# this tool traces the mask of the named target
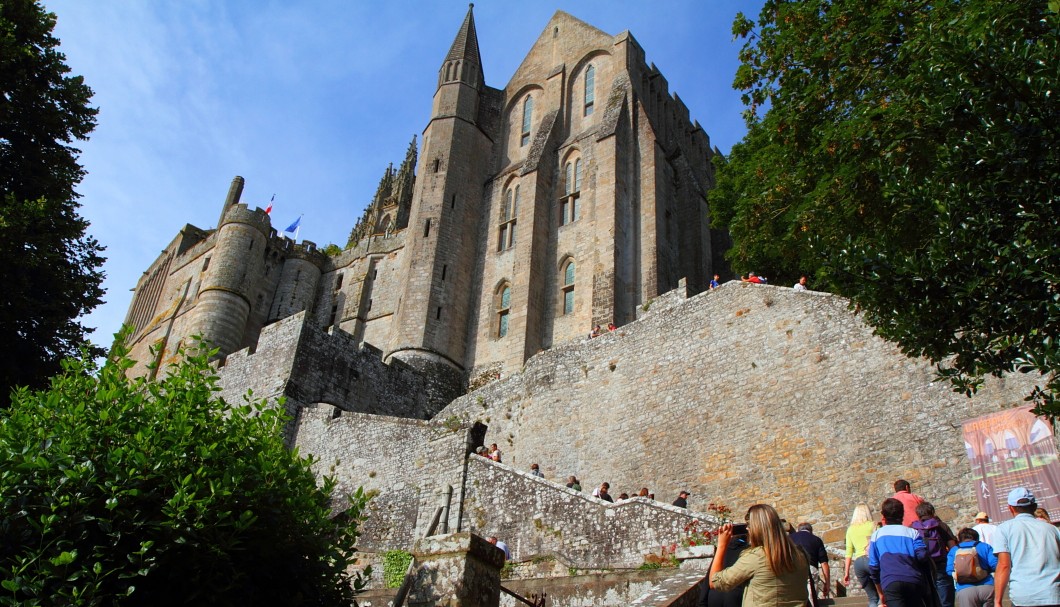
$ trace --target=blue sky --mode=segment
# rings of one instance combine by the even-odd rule
[[[70,66],[96,92],[92,103],[101,109],[91,140],[79,143],[87,176],[80,186],[82,213],[91,223],[89,230],[107,249],[105,303],[88,316],[85,324],[98,329],[92,340],[106,344],[123,321],[138,277],[186,223],[213,228],[233,175],[247,179],[242,202],[263,207],[275,193],[273,224],[280,230],[302,214],[301,239],[342,245],[371,197],[388,162],[400,163],[410,139],[427,125],[439,67],[467,11],[467,2],[218,0],[141,1],[123,0],[42,0],[59,19],[55,32]],[[732,41],[731,24],[737,11],[756,17],[763,0],[577,1],[559,5],[535,1],[487,0],[475,3],[474,12],[487,85],[502,89],[553,13],[559,8],[612,35],[629,30],[718,148],[725,152],[744,135],[739,94],[731,89],[740,43]]]

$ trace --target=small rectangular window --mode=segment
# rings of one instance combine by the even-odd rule
[[[521,138],[521,146],[526,146],[529,142],[530,138],[530,134],[528,133],[524,133]]]
[[[560,225],[565,225],[569,223],[568,218],[568,206],[569,204],[568,199],[564,199],[561,201],[560,216]]]
[[[343,281],[343,276],[340,272],[337,276],[335,285],[334,290],[338,291],[339,290],[341,289]]]
[[[375,270],[373,269],[371,277],[374,280],[377,276],[377,270]]]
[[[441,280],[443,281],[446,279],[447,265],[443,265],[441,276]]]
[[[425,222],[424,228],[424,232],[423,236],[426,237],[424,238],[429,237],[431,225],[431,220],[427,219]]]
[[[564,303],[563,314],[565,315],[573,313],[574,303],[574,293],[573,289],[569,289],[564,292]]]
[[[436,311],[436,319],[439,320],[440,320],[442,312],[442,307],[438,307]]]
[[[373,301],[370,297],[367,302],[366,309],[366,311],[370,311],[372,308],[372,301]]]
[[[211,257],[206,257],[201,271],[204,272],[208,269],[210,262]]]
[[[580,220],[580,198],[578,195],[574,195],[572,199],[572,221]]]
[[[338,304],[332,306],[331,311],[331,318],[329,326],[336,324],[338,319]]]
[[[451,208],[455,208],[456,200],[456,194],[454,193],[451,198]]]
[[[498,244],[497,251],[504,251],[507,239],[507,232],[508,224],[500,226]]]

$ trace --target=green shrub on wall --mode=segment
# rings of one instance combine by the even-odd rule
[[[387,588],[398,588],[402,585],[407,569],[413,558],[411,554],[402,550],[391,550],[383,553],[384,573],[384,583]]]

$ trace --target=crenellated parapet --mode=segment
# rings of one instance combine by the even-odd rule
[[[237,203],[229,207],[225,213],[221,225],[217,228],[220,230],[224,226],[230,224],[240,224],[252,227],[260,231],[262,235],[268,237],[276,232],[272,228],[270,216],[263,209],[257,208],[252,209],[245,204]]]

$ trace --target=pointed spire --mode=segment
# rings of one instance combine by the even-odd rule
[[[455,73],[443,81],[461,80],[477,87],[483,83],[482,65],[473,14],[473,4],[469,4],[469,9],[461,27],[456,36],[443,64],[442,70],[445,71],[447,67],[457,64],[464,66],[459,74]],[[478,77],[473,79],[469,77],[472,72]]]
[[[399,169],[395,178],[394,195],[395,200],[400,209],[406,209],[411,207],[411,203],[415,176],[414,172],[417,159],[417,154],[416,137],[414,135],[409,145],[406,156]]]

